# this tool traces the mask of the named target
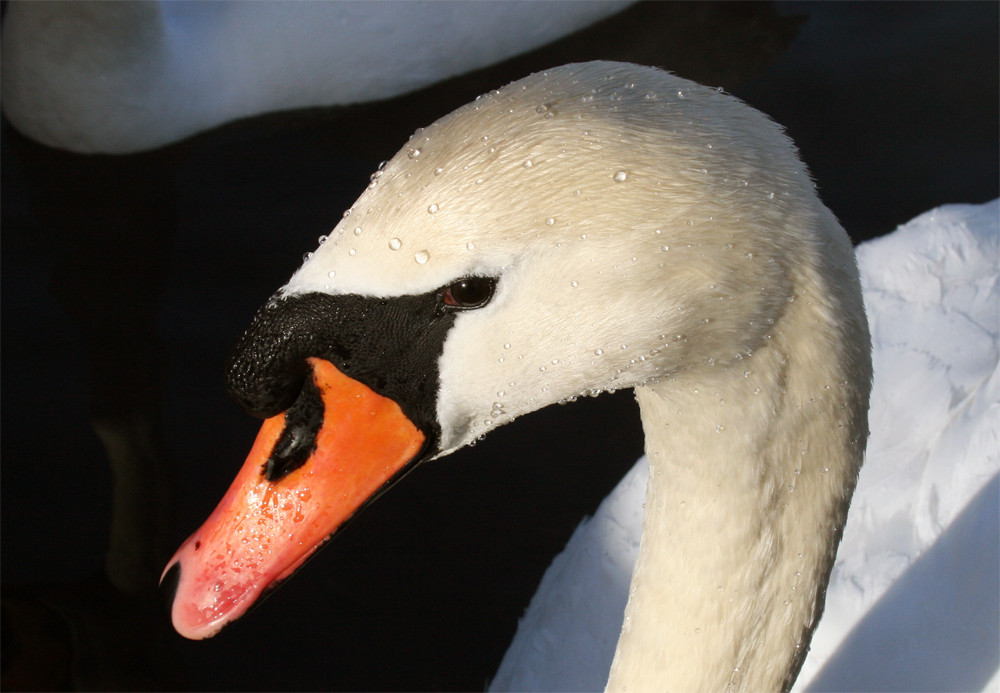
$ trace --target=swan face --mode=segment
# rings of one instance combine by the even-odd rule
[[[483,96],[416,134],[381,170],[344,218],[259,314],[237,348],[229,373],[231,392],[248,410],[268,418],[243,469],[211,519],[179,550],[165,574],[175,581],[174,624],[187,637],[208,637],[244,612],[268,583],[288,576],[355,510],[413,461],[445,455],[521,414],[577,396],[643,384],[683,371],[731,368],[762,343],[788,303],[799,261],[828,241],[819,237],[821,206],[789,140],[767,118],[728,96],[652,68],[591,62],[540,73]],[[361,453],[349,438],[333,441],[353,425],[379,432]],[[344,474],[344,458],[368,465]],[[456,302],[449,299],[471,286],[471,299]]]
[[[496,292],[487,306],[459,313],[442,346],[436,410],[440,431],[439,454],[449,452],[522,413],[573,397],[636,385],[679,370],[728,364],[755,348],[788,297],[788,266],[800,239],[780,232],[795,214],[800,188],[812,189],[787,140],[762,116],[725,95],[650,68],[600,63],[572,66],[533,76],[483,97],[417,133],[379,172],[339,225],[280,292],[285,297],[314,293],[388,298],[432,293],[465,277],[495,278]]]

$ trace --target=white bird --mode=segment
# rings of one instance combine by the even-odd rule
[[[870,342],[854,255],[848,237],[819,197],[790,140],[768,118],[728,95],[651,68],[602,62],[571,65],[536,74],[482,97],[418,132],[380,171],[334,231],[259,313],[237,347],[229,371],[230,390],[248,410],[267,418],[245,465],[213,516],[183,545],[164,573],[174,588],[174,626],[188,638],[208,637],[242,614],[269,585],[288,576],[359,507],[417,461],[442,457],[530,410],[603,391],[636,388],[650,463],[641,544],[607,687],[612,690],[776,690],[790,687],[808,650],[864,453],[871,374]]]
[[[233,120],[277,111],[358,103],[397,96],[531,50],[624,9],[629,3],[622,0],[548,3],[330,2],[70,2],[10,2],[4,19],[2,49],[2,101],[5,114],[19,131],[44,145],[76,152],[122,154],[157,148]]]

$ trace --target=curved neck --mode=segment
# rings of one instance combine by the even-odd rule
[[[804,327],[790,340],[779,329],[756,354],[718,372],[693,372],[637,390],[650,465],[642,538],[622,631],[607,689],[685,691],[697,690],[781,690],[790,687],[805,656],[812,631],[821,613],[825,590],[863,454],[866,432],[867,393],[863,357],[857,375],[848,372],[867,340],[867,330],[856,320],[848,320],[847,333],[858,345],[836,352],[845,337],[817,324],[813,302],[801,299],[783,316],[782,325]]]

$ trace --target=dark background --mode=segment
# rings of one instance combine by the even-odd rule
[[[175,503],[165,542],[173,549],[211,513],[249,448],[258,426],[227,399],[221,382],[225,357],[257,307],[285,280],[363,188],[380,160],[390,158],[411,132],[483,92],[542,68],[583,59],[608,58],[657,65],[736,94],[787,127],[817,180],[822,196],[857,242],[892,231],[897,225],[939,204],[983,202],[998,196],[998,3],[643,3],[558,44],[405,97],[363,106],[258,119],[227,127],[159,152],[133,157],[81,157],[55,152],[26,141],[5,123],[2,135],[2,410],[2,544],[4,689],[22,686],[210,690],[406,689],[429,690],[481,689],[492,674],[543,571],[585,513],[590,513],[641,453],[642,437],[630,392],[544,410],[497,431],[478,445],[416,470],[365,512],[272,598],[213,640],[193,644],[174,635],[155,598],[121,596],[101,576],[111,511],[110,470],[90,421],[152,421],[156,458],[166,460]]]

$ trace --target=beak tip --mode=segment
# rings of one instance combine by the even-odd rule
[[[160,580],[159,586],[168,617],[172,614],[174,602],[176,597],[181,573],[181,563],[175,559],[165,570]]]
[[[176,592],[180,574],[181,567],[179,561],[175,559],[167,565],[159,581],[159,587],[169,599],[172,602]]]
[[[238,618],[246,609],[246,605],[241,608],[233,609],[231,604],[220,608],[215,605],[209,608],[199,608],[196,589],[193,594],[192,579],[196,585],[198,580],[192,578],[198,573],[198,562],[189,555],[183,554],[187,544],[178,551],[167,565],[160,580],[159,587],[167,617],[171,622],[175,631],[181,636],[190,640],[204,640],[216,635],[232,621]]]

